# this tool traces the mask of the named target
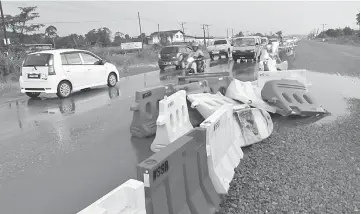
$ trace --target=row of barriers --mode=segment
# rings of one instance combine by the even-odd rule
[[[137,180],[130,179],[122,185],[83,210],[78,214],[88,214],[145,213],[149,214],[172,213],[214,213],[221,201],[220,194],[226,194],[229,189],[229,185],[234,175],[234,169],[238,166],[244,155],[242,148],[261,141],[269,137],[273,131],[273,123],[269,113],[277,113],[285,116],[293,114],[308,116],[324,112],[312,97],[306,88],[307,80],[301,70],[290,71],[266,72],[261,71],[257,73],[259,82],[243,82],[223,73],[213,73],[183,77],[178,77],[178,85],[170,85],[154,87],[141,90],[136,92],[136,102],[130,109],[135,112],[130,130],[133,136],[155,136],[150,148],[155,153],[150,157],[137,165]],[[190,115],[194,108],[202,119],[195,124]]]
[[[197,213],[201,214],[214,213],[220,203],[220,194],[226,194],[234,174],[234,170],[239,164],[243,156],[241,147],[245,145],[245,139],[241,129],[249,128],[246,124],[238,119],[241,113],[247,112],[253,117],[247,117],[247,123],[252,124],[258,133],[262,134],[256,116],[255,111],[260,109],[251,108],[229,100],[216,109],[208,110],[205,114],[206,118],[199,127],[193,128],[189,121],[188,110],[186,106],[187,95],[185,90],[181,90],[159,101],[159,116],[157,120],[157,126],[156,137],[151,147],[157,152],[137,166],[137,180],[129,180],[77,214],[145,213],[149,214],[170,213]],[[260,116],[270,121],[266,122],[272,125],[272,121],[267,112],[260,112]],[[269,135],[261,135],[265,138],[269,136],[273,130],[269,130]],[[223,96],[219,92],[216,96]]]

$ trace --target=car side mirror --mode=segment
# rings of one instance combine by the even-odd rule
[[[101,59],[99,63],[101,65],[105,65],[106,61],[105,59]]]
[[[254,44],[257,46],[260,44],[258,43]]]
[[[231,46],[234,46],[234,44],[231,44]]]

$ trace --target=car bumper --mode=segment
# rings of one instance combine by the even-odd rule
[[[256,52],[232,52],[232,56],[234,57],[241,58],[248,58],[252,59],[256,56],[255,53]]]
[[[180,61],[176,60],[159,60],[158,63],[159,66],[167,66],[176,65],[176,66],[180,65]]]
[[[46,80],[29,80],[20,76],[19,81],[20,85],[20,89],[21,93],[32,92],[51,93],[57,93],[57,89],[58,81],[55,77],[48,77],[48,79]]]

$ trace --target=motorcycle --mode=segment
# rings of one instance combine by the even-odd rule
[[[185,71],[185,75],[191,74],[204,73],[205,67],[205,62],[203,58],[203,57],[199,56],[201,57],[194,58],[196,57],[190,57],[187,59],[187,63]]]

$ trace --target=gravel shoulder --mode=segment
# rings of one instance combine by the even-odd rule
[[[350,114],[331,123],[325,124],[313,124],[304,126],[288,127],[275,120],[275,130],[271,137],[260,143],[253,145],[245,150],[245,156],[235,171],[235,175],[230,187],[229,194],[224,197],[219,213],[336,213],[359,213],[360,207],[359,201],[360,195],[360,142],[360,119],[360,100],[349,100]]]

